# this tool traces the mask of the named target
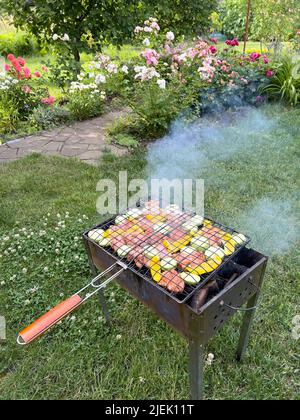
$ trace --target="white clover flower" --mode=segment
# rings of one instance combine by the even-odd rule
[[[145,383],[145,379],[143,377],[139,377],[139,382],[143,384]]]
[[[49,268],[48,267],[44,267],[44,271],[45,273],[49,272]]]
[[[58,34],[54,34],[52,37],[53,40],[56,41],[60,38],[59,37]]]
[[[77,321],[76,320],[76,316],[74,315],[69,319],[73,322]]]
[[[109,73],[112,74],[114,73],[115,75],[118,71],[118,66],[112,63],[111,63],[107,65],[107,68],[106,68]]]
[[[157,83],[160,89],[164,89],[162,90],[166,89],[166,80],[162,79],[158,79],[160,80],[157,80]]]
[[[211,353],[209,354],[208,355],[206,363],[208,366],[211,366],[213,363],[215,359],[215,358],[214,354]]]
[[[31,301],[30,303],[30,300],[25,300],[24,304],[27,306],[30,305]]]
[[[116,336],[116,338],[119,342],[122,338],[122,334],[121,336],[120,334]]]
[[[175,37],[174,33],[170,31],[170,33],[169,31],[166,35],[166,39],[169,41],[174,41]]]
[[[28,271],[27,268],[23,268],[22,270],[23,274],[27,274]]]

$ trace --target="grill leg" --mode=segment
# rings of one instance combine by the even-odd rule
[[[242,361],[246,352],[249,341],[251,330],[252,325],[255,317],[256,309],[252,309],[254,310],[248,312],[245,314],[242,327],[236,356],[238,361]],[[248,302],[247,306],[248,308],[252,308],[256,306],[257,305],[260,294],[261,293],[258,293],[252,297]]]
[[[253,311],[249,311],[245,314],[241,331],[237,352],[236,357],[238,361],[242,361],[244,357],[249,341],[251,330],[252,325],[255,317],[256,309],[251,310]],[[248,301],[247,308],[253,308],[257,307],[257,306],[261,292],[260,291],[263,283],[267,265],[268,260],[266,259],[263,267],[258,285],[258,292]]]
[[[204,387],[203,383],[204,369],[204,348],[202,344],[201,344],[199,340],[189,341],[189,365],[190,387],[191,400],[204,400]]]
[[[112,323],[109,311],[103,290],[98,291],[98,298],[102,308],[103,313],[110,328],[111,326],[112,328]],[[91,270],[93,276],[96,277],[98,273],[96,267],[93,262],[91,255],[90,249],[88,243],[85,242],[87,241],[84,241],[88,257],[88,259]]]

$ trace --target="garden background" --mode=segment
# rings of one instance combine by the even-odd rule
[[[246,363],[238,366],[233,359],[239,319],[233,320],[211,344],[207,352],[215,355],[215,363],[206,365],[206,396],[211,399],[299,399],[299,342],[292,336],[293,320],[300,314],[299,299],[299,217],[300,47],[299,4],[294,0],[252,0],[249,16],[248,42],[244,51],[243,38],[245,34],[248,0],[192,1],[163,1],[61,1],[35,0],[26,1],[0,0],[0,52],[4,66],[0,76],[0,137],[3,144],[17,138],[100,116],[114,110],[125,112],[127,116],[115,120],[104,132],[107,145],[113,144],[126,150],[126,156],[117,157],[107,152],[94,168],[76,160],[34,155],[0,166],[0,265],[0,314],[7,318],[8,340],[0,345],[0,399],[75,399],[188,398],[187,349],[184,341],[116,286],[107,291],[108,302],[115,322],[113,331],[109,330],[95,301],[26,350],[16,347],[15,340],[18,331],[42,313],[82,286],[90,275],[79,233],[99,222],[95,207],[97,197],[96,185],[100,178],[116,179],[120,170],[127,170],[131,179],[154,174],[163,175],[172,173],[206,179],[206,212],[218,220],[246,231],[253,237],[253,245],[271,256],[261,305],[257,317]]]

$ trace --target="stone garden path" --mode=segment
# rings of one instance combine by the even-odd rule
[[[81,160],[88,164],[95,165],[97,164],[105,149],[109,149],[116,155],[121,156],[126,153],[126,149],[121,148],[111,145],[105,144],[105,128],[117,119],[124,115],[124,111],[115,111],[103,116],[90,120],[82,122],[77,122],[69,126],[58,128],[52,131],[17,139],[0,146],[0,164],[17,160],[33,153],[38,153],[48,156],[59,156],[67,158],[73,157]]]

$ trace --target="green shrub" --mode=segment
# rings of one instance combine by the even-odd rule
[[[264,88],[263,92],[268,94],[272,98],[279,98],[287,102],[291,105],[296,106],[300,101],[300,60],[294,62],[291,57],[284,57],[269,85]]]
[[[19,119],[19,115],[16,107],[13,101],[8,99],[9,98],[1,97],[0,106],[0,135],[15,131],[17,127]],[[1,138],[0,140],[0,145],[1,143]]]
[[[69,111],[64,108],[58,106],[50,107],[46,108],[42,106],[35,108],[28,121],[31,126],[37,129],[48,130],[56,126],[62,125],[67,123],[71,121],[71,116]]]
[[[71,87],[69,98],[68,108],[73,118],[77,120],[81,121],[101,115],[103,111],[104,100],[105,98],[102,92],[98,91],[97,86],[89,87],[87,84],[83,89],[81,84],[73,83]]]
[[[0,54],[6,56],[9,54],[13,54],[17,56],[28,56],[40,52],[40,47],[35,37],[22,32],[14,33],[13,31],[8,33],[0,35]]]

